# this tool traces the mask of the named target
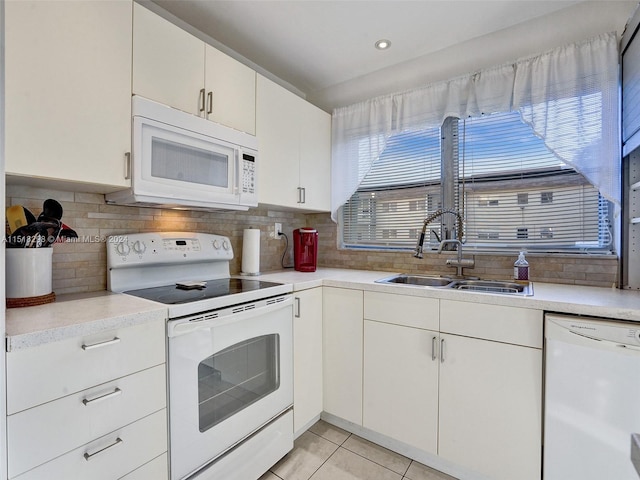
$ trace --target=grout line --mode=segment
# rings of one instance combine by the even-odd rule
[[[343,448],[341,446],[337,446],[339,447],[335,449],[327,458],[310,476],[308,480],[311,480],[312,478],[324,465],[340,448]],[[335,445],[337,445],[333,442],[329,442],[332,443]],[[322,438],[325,438],[323,437],[319,436]]]
[[[379,466],[403,478],[404,476],[403,474],[393,470],[384,465],[381,464],[356,452],[354,452],[345,447],[339,447],[348,451],[349,452],[361,457],[362,458],[369,462]]]

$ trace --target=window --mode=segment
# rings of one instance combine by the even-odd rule
[[[342,209],[341,223],[343,246],[348,247],[398,249],[413,249],[424,218],[441,208],[458,210],[464,214],[464,248],[485,251],[511,249],[515,251],[523,249],[554,252],[558,251],[611,250],[610,205],[584,177],[557,158],[521,119],[519,112],[508,112],[466,119],[449,118],[441,128],[400,134],[390,137],[386,147],[356,192]],[[443,239],[452,237],[456,219],[445,216],[428,226],[424,249],[433,248]]]

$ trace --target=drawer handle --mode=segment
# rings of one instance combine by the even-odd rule
[[[115,344],[120,342],[122,340],[118,337],[115,337],[111,340],[110,340],[93,344],[89,345],[84,344],[82,345],[82,349],[86,351],[89,350],[103,347]]]
[[[84,457],[86,461],[88,461],[95,457],[97,455],[106,451],[107,450],[117,446],[124,442],[123,441],[120,437],[116,438],[115,442],[107,446],[92,453],[84,453]]]
[[[122,390],[118,388],[114,388],[116,389],[112,392],[102,395],[89,399],[83,399],[82,402],[85,406],[90,406],[88,405],[98,403],[100,402],[107,399],[121,394]]]

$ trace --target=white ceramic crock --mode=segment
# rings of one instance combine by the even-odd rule
[[[26,298],[50,294],[52,291],[52,260],[53,248],[49,247],[42,248],[6,248],[6,298]]]

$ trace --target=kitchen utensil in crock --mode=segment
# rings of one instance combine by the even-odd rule
[[[54,243],[57,238],[61,228],[61,222],[54,219],[52,221],[42,222],[36,222],[20,227],[7,238],[7,246],[15,248],[36,248],[47,247]]]
[[[25,226],[29,223],[26,217],[24,207],[21,205],[14,205],[6,208],[6,216],[8,224],[9,230],[8,234],[13,234],[18,228]]]
[[[38,221],[42,221],[44,219],[49,219],[54,218],[58,220],[62,219],[63,212],[63,208],[60,203],[53,199],[46,199],[43,204],[43,209],[42,213],[38,216]]]

